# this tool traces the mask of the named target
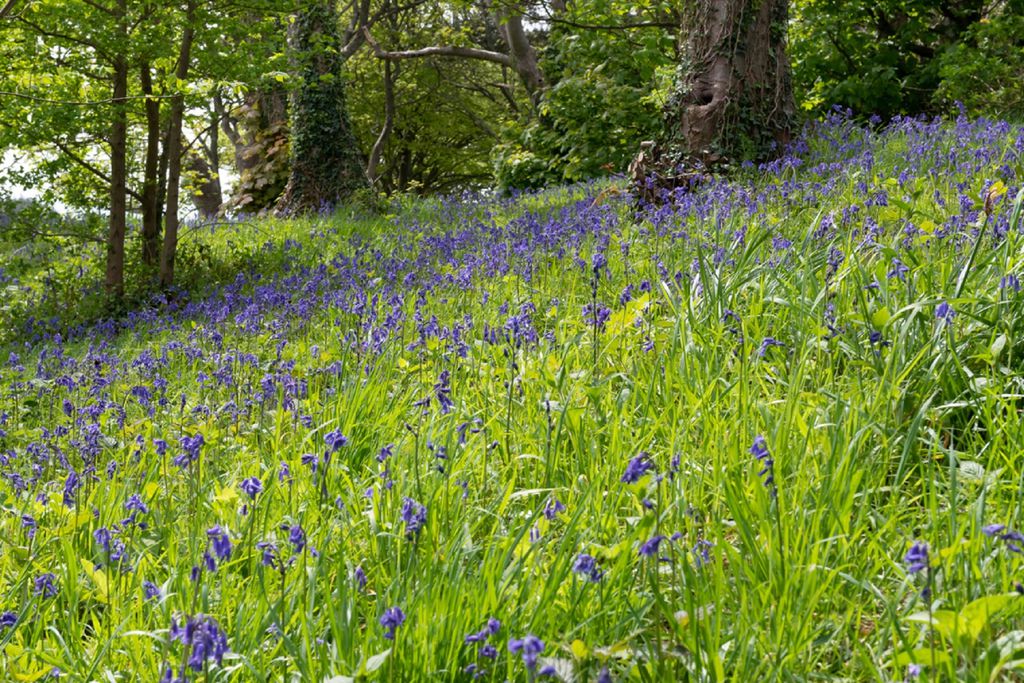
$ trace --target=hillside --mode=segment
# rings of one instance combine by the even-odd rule
[[[40,271],[8,286],[11,338],[0,374],[0,597],[0,672],[5,680],[34,680],[56,669],[72,680],[340,681],[362,676],[384,680],[531,680],[539,674],[562,680],[903,680],[919,669],[947,680],[994,680],[1022,666],[1020,489],[1024,474],[1021,186],[1024,179],[1024,128],[983,120],[895,120],[883,129],[866,129],[837,113],[812,129],[779,161],[706,182],[659,205],[637,207],[618,185],[576,186],[506,199],[471,195],[408,204],[383,219],[255,220],[193,233],[192,240],[240,268],[209,269],[188,295],[98,324],[81,316],[31,316],[61,300]],[[92,263],[86,254],[79,265],[83,287]]]

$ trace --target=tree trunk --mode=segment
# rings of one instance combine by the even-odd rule
[[[105,278],[105,287],[108,294],[120,299],[124,293],[124,266],[127,207],[127,114],[126,103],[129,65],[125,54],[118,54],[113,57],[112,120],[109,143],[111,156],[110,167],[110,197]],[[119,0],[119,33],[125,37],[127,33],[126,17],[126,0]]]
[[[369,187],[363,165],[363,159],[348,116],[342,72],[342,58],[336,7],[331,0],[316,0],[306,5],[293,24],[289,42],[294,61],[302,77],[302,83],[294,97],[290,174],[287,187],[278,208],[286,213],[304,213],[332,207],[348,198],[356,191]]]
[[[189,153],[188,158],[188,168],[194,177],[193,182],[193,203],[203,219],[215,218],[219,213],[222,202],[222,195],[219,177],[212,167],[211,163],[198,153]]]
[[[761,160],[778,154],[790,137],[795,111],[789,62],[786,51],[788,0],[700,0],[689,4],[683,14],[684,48],[675,86],[666,109],[664,152],[673,164],[688,162],[711,164],[722,161]]]
[[[141,206],[142,216],[142,262],[147,266],[156,266],[159,259],[160,235],[160,213],[158,209],[160,145],[161,132],[160,121],[160,103],[157,98],[145,99],[145,111],[147,126],[147,134]],[[151,71],[148,62],[141,65],[140,84],[143,95],[154,95]]]
[[[170,126],[167,145],[168,165],[166,212],[166,221],[160,263],[159,279],[162,287],[167,288],[173,283],[175,259],[179,225],[179,205],[182,152],[182,126],[185,104],[183,92],[178,92],[173,98],[170,111]],[[190,63],[192,43],[194,35],[194,19],[196,4],[195,0],[190,0],[187,4],[185,25],[175,75],[179,88],[187,77]]]
[[[393,127],[395,111],[394,82],[397,78],[399,66],[397,64],[393,67],[390,61],[384,60],[384,69],[385,121],[377,140],[371,152],[366,173],[371,185],[376,185],[379,179],[379,165],[382,160],[384,149],[388,142]]]

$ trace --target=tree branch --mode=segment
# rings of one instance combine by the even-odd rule
[[[7,1],[1,9],[0,7],[0,19],[5,17],[12,12],[18,0],[7,0]]]
[[[53,144],[63,153],[69,158],[108,184],[112,183],[111,178],[101,170],[94,165],[84,159],[59,140],[55,140]],[[127,187],[126,192],[141,203],[142,199],[140,194]]]
[[[373,38],[368,29],[364,29],[366,41],[372,48],[377,58],[394,61],[435,56],[458,58],[475,59],[499,64],[512,67],[512,58],[506,54],[481,49],[455,46],[432,46],[414,50],[392,51],[384,51]]]

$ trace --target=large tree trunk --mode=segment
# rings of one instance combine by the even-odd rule
[[[336,7],[331,0],[316,0],[306,5],[293,24],[289,42],[295,63],[302,77],[302,83],[294,97],[291,151],[291,168],[288,184],[279,206],[282,211],[290,213],[303,213],[332,207],[348,198],[354,192],[369,186],[364,170],[363,159],[348,116],[342,72],[342,58]]]
[[[180,92],[173,97],[170,112],[170,126],[167,145],[168,165],[166,220],[160,263],[159,281],[162,287],[168,287],[173,283],[176,252],[180,219],[179,212],[180,183],[182,160],[182,127],[185,104],[184,93]],[[180,88],[187,77],[191,58],[191,51],[194,34],[194,28],[196,1],[190,0],[187,5],[186,18],[175,75]]]
[[[795,111],[789,62],[786,51],[788,0],[700,0],[688,4],[683,16],[684,49],[675,87],[666,109],[666,152],[673,163],[692,162],[714,163],[722,160],[765,159],[777,154],[790,137]]]
[[[161,130],[160,123],[160,101],[154,97],[145,99],[145,111],[147,126],[147,134],[141,206],[142,216],[142,262],[149,267],[157,265],[159,257],[160,233],[160,213],[158,208],[160,145]],[[141,66],[140,83],[143,94],[149,96],[154,95],[151,71],[148,62]]]
[[[105,275],[105,286],[107,293],[120,299],[124,293],[124,266],[127,207],[127,110],[126,103],[129,65],[125,54],[118,54],[113,57],[112,120],[109,143],[111,152],[109,218]],[[119,0],[119,30],[122,35],[127,35],[126,14],[126,0]]]

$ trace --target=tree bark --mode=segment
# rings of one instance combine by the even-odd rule
[[[683,15],[684,49],[675,87],[666,109],[666,151],[673,163],[698,161],[707,164],[727,160],[764,159],[780,153],[785,143],[789,141],[795,114],[790,67],[786,51],[788,0],[701,0],[689,4]]]
[[[109,144],[111,153],[109,219],[105,275],[105,288],[108,294],[120,299],[124,293],[124,258],[127,211],[127,111],[126,105],[129,64],[126,56],[122,53],[113,57],[112,119]],[[118,0],[118,33],[127,40],[126,0]]]
[[[160,213],[158,208],[160,145],[161,130],[160,123],[160,103],[157,98],[145,99],[145,111],[147,126],[147,134],[141,206],[142,216],[142,263],[148,266],[156,266],[159,259],[160,237]],[[140,82],[142,93],[150,96],[154,94],[151,71],[148,62],[141,65]]]
[[[538,61],[536,53],[525,31],[521,9],[517,8],[513,11],[503,10],[498,15],[500,35],[508,46],[513,66],[531,97],[535,103],[545,85],[545,80]]]
[[[397,77],[398,65],[393,66],[389,60],[384,63],[385,122],[371,152],[367,167],[367,176],[371,185],[377,184],[379,177],[378,171],[381,160],[393,127],[395,112],[394,82]]]
[[[363,166],[364,162],[348,116],[342,72],[343,60],[338,29],[338,15],[332,0],[315,0],[307,4],[297,17],[290,36],[290,47],[294,61],[302,77],[302,83],[294,95],[290,176],[278,209],[286,213],[304,213],[329,209],[345,200],[358,190],[369,187]]]
[[[159,281],[162,287],[167,288],[173,284],[175,260],[180,220],[179,211],[180,182],[182,159],[182,127],[185,104],[183,92],[179,92],[173,97],[170,112],[170,126],[167,145],[168,165],[166,217],[163,245],[160,261]],[[175,74],[179,86],[187,77],[190,64],[196,5],[195,0],[187,2],[185,23]]]
[[[193,196],[193,203],[202,218],[209,219],[217,216],[223,201],[219,176],[214,170],[212,164],[200,154],[193,152],[188,155],[188,169],[194,175]]]

